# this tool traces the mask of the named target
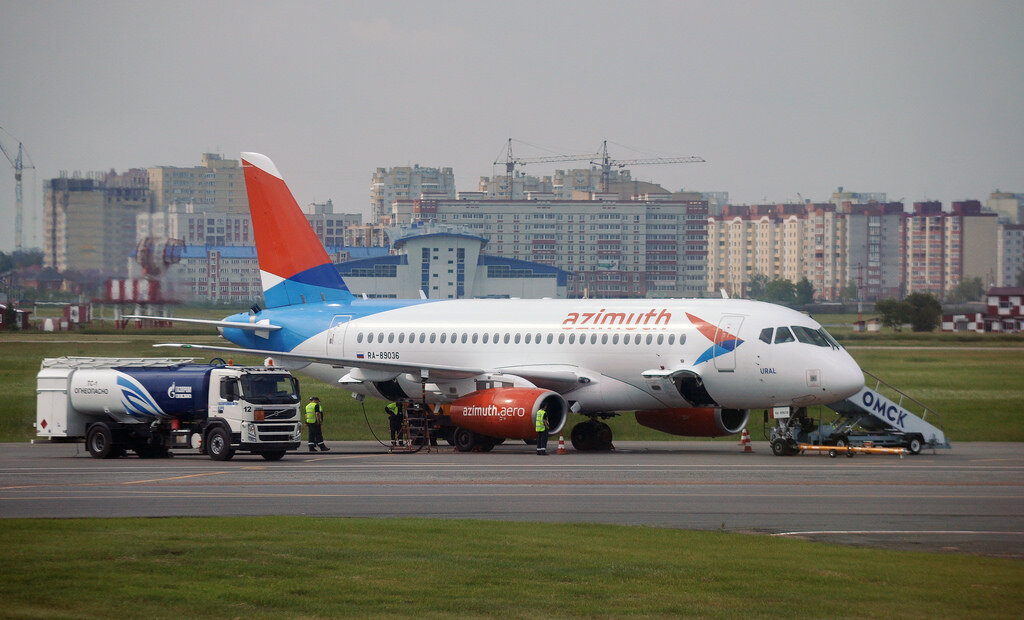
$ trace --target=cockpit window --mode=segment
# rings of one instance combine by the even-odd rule
[[[797,340],[806,344],[810,344],[821,347],[830,347],[830,344],[818,330],[800,326],[793,326],[791,330],[795,333]]]
[[[833,348],[838,349],[842,348],[840,344],[823,328],[820,328],[818,331],[827,341]]]
[[[778,344],[782,343],[793,342],[795,339],[793,335],[788,327],[780,327],[776,329],[775,338],[775,343]]]
[[[769,327],[765,328],[761,331],[759,339],[764,342],[770,344],[772,343],[773,328]]]

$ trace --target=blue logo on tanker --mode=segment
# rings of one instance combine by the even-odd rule
[[[132,378],[126,375],[119,373],[117,381],[122,393],[122,404],[127,412],[133,415],[144,416],[161,416],[165,414],[144,387]]]

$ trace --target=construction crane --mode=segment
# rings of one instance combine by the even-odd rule
[[[0,149],[13,167],[15,178],[15,194],[16,198],[15,211],[15,250],[19,252],[23,249],[23,191],[22,182],[23,172],[25,168],[31,169],[35,168],[28,154],[24,151],[22,143],[1,127],[0,130],[10,138],[7,148],[4,144],[4,140],[0,139]],[[13,142],[17,142],[17,154],[13,154]],[[24,165],[24,158],[28,158],[28,165]]]
[[[561,155],[527,158],[517,158],[513,156],[512,143],[512,138],[508,138],[506,156],[504,160],[499,159],[494,162],[494,166],[504,163],[509,181],[509,199],[511,199],[513,194],[513,182],[515,167],[519,165],[538,163],[546,163],[580,161],[588,161],[600,156],[600,153],[595,153],[579,155]]]
[[[702,158],[697,156],[683,157],[661,157],[642,159],[620,160],[614,160],[609,157],[607,146],[607,140],[603,141],[602,151],[596,161],[591,161],[590,163],[601,167],[601,184],[603,192],[608,192],[610,183],[610,170],[614,166],[620,169],[632,165],[668,164],[687,163],[701,163],[706,161]]]

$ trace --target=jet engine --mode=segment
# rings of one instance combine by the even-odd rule
[[[492,388],[471,393],[452,402],[446,411],[454,425],[488,437],[511,439],[533,439],[537,436],[534,417],[539,408],[544,408],[549,422],[549,434],[556,434],[562,430],[567,420],[568,407],[563,397],[556,392],[535,388]]]
[[[713,437],[737,434],[745,427],[749,418],[749,410],[714,408],[677,408],[673,409],[636,411],[634,416],[640,425],[674,435],[697,437]]]

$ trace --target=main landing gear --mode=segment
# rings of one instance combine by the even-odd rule
[[[592,416],[590,420],[576,424],[571,431],[570,437],[573,447],[578,451],[609,451],[613,449],[612,441],[613,435],[611,428],[605,423]]]

